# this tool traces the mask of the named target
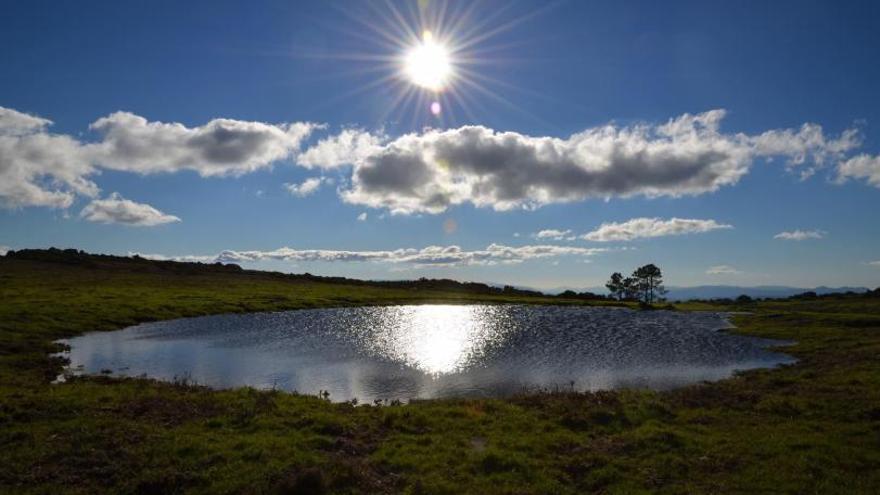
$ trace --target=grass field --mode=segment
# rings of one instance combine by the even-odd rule
[[[63,363],[50,357],[55,340],[87,331],[115,329],[144,321],[208,314],[366,304],[470,301],[581,304],[585,301],[510,295],[385,288],[294,279],[250,272],[171,272],[0,258],[0,492],[5,493],[573,493],[880,493],[880,298],[846,297],[722,306],[702,304],[679,305],[680,309],[745,310],[753,313],[735,317],[738,333],[798,341],[785,351],[799,358],[797,365],[748,372],[727,380],[664,392],[634,391],[529,395],[505,400],[435,400],[399,406],[355,406],[285,393],[244,389],[223,391],[138,379],[87,377],[52,386]]]

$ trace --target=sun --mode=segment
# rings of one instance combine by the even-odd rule
[[[421,42],[409,50],[405,55],[403,62],[403,70],[405,75],[413,84],[431,91],[440,92],[447,86],[452,76],[452,63],[448,49],[442,44],[434,40],[432,33],[424,30]]]
[[[497,104],[534,118],[517,105],[506,98],[499,88],[533,94],[495,76],[499,69],[512,61],[524,60],[517,47],[528,44],[528,40],[517,41],[501,35],[546,10],[546,8],[508,11],[476,2],[457,2],[450,0],[411,0],[397,3],[387,0],[383,2],[353,2],[338,10],[353,25],[341,31],[355,51],[331,53],[323,49],[303,56],[350,61],[344,74],[358,77],[359,82],[349,91],[323,104],[331,104],[369,92],[378,96],[370,102],[380,102],[376,121],[383,125],[391,125],[414,129],[447,127],[481,121],[479,115]],[[521,15],[510,16],[514,11]]]

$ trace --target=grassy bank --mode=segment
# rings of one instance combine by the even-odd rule
[[[738,307],[691,305],[685,309],[746,309],[754,314],[735,318],[739,333],[798,341],[786,351],[800,359],[794,366],[745,373],[732,379],[661,393],[630,391],[589,394],[560,393],[501,400],[444,400],[419,402],[404,406],[356,407],[291,394],[248,390],[214,391],[188,385],[101,377],[83,378],[61,385],[49,385],[62,364],[48,357],[53,340],[91,330],[110,330],[143,321],[207,314],[365,304],[475,301],[584,304],[582,300],[340,283],[218,269],[210,271],[80,264],[0,258],[0,491],[7,493],[532,493],[877,493],[880,489],[880,300],[854,297],[750,304]]]

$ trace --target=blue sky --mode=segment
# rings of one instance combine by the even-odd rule
[[[874,2],[519,2],[447,3],[432,0],[419,2],[4,2],[0,38],[0,246],[13,248],[56,246],[119,254],[133,253],[237,262],[250,267],[368,278],[446,277],[547,288],[601,286],[609,274],[652,261],[663,268],[669,285],[880,285],[880,101],[875,93],[880,85],[880,7]],[[448,50],[453,72],[440,92],[419,87],[406,75],[405,54],[426,42],[425,29]],[[428,110],[434,100],[443,103],[438,117]],[[340,135],[356,139],[363,147],[350,147]]]

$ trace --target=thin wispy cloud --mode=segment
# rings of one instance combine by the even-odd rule
[[[322,177],[312,177],[314,178],[309,178],[298,184],[294,183],[285,183],[284,188],[291,194],[298,197],[306,197],[311,195],[318,191],[323,184],[329,182],[329,180]]]
[[[715,230],[732,229],[732,225],[720,223],[710,219],[691,219],[673,218],[669,219],[653,218],[635,218],[621,223],[612,222],[603,224],[595,230],[581,236],[583,239],[596,242],[629,241],[644,238],[654,238],[659,237],[710,232]]]
[[[466,250],[456,245],[446,246],[430,246],[420,249],[409,248],[383,251],[307,250],[300,250],[286,247],[271,251],[240,251],[228,250],[215,255],[201,256],[197,255],[171,256],[140,254],[140,256],[153,259],[232,263],[244,263],[270,260],[298,262],[369,262],[402,263],[419,266],[455,266],[478,265],[516,264],[531,260],[566,256],[589,257],[609,250],[602,248],[590,248],[550,245],[531,245],[514,247],[497,244],[491,244],[484,249],[478,250]]]
[[[545,229],[533,234],[532,237],[537,239],[554,240],[558,241],[565,240],[575,240],[572,230],[568,229],[564,230],[554,229]]]
[[[91,222],[121,224],[142,227],[148,227],[178,222],[182,220],[176,216],[164,213],[148,204],[138,203],[124,198],[116,192],[106,198],[94,200],[84,207],[80,214],[81,218]]]
[[[362,222],[367,220],[368,216],[369,215],[365,212],[361,212],[357,217],[357,220]]]
[[[705,273],[709,275],[738,275],[744,273],[729,265],[716,265],[708,268]]]
[[[820,239],[825,238],[826,232],[819,230],[802,230],[798,229],[798,230],[780,232],[774,236],[774,239],[797,241],[801,241],[813,239]]]

